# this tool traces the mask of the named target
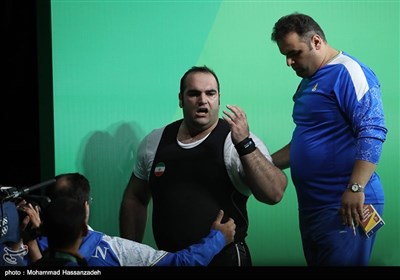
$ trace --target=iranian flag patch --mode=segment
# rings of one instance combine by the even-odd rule
[[[155,176],[158,177],[162,176],[165,170],[165,164],[162,162],[161,162],[157,164],[154,171]]]

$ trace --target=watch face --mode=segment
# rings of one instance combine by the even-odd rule
[[[353,192],[357,192],[359,190],[359,186],[356,184],[355,184],[351,186],[351,188]]]

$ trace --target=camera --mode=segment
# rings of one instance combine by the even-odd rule
[[[46,196],[32,195],[28,195],[26,196],[22,196],[15,200],[14,202],[17,206],[23,201],[27,202],[26,203],[25,205],[30,204],[35,208],[38,207],[42,210],[48,206],[48,204],[52,201]],[[21,221],[26,215],[27,214],[18,207],[17,208],[19,213],[19,217]]]
[[[42,209],[46,208],[50,201],[50,200],[47,196],[35,195],[29,195],[30,192],[50,185],[55,183],[55,178],[27,188],[20,188],[5,186],[0,186],[0,243],[14,243],[19,242],[21,235],[24,237],[34,238],[38,235],[35,230],[32,230],[31,225],[28,224],[25,230],[22,233],[20,229],[20,224],[26,216],[27,214],[17,206],[23,201],[35,207],[38,206]]]

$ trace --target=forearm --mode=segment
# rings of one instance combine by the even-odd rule
[[[142,205],[142,204],[134,199],[124,197],[121,205],[120,214],[120,236],[124,238],[132,240],[138,242],[142,242],[144,234],[147,218],[147,206]]]
[[[258,148],[253,152],[245,155],[240,158],[242,163],[245,175],[245,180],[257,200],[269,204],[277,204],[282,198],[287,185],[287,177],[279,168],[275,166],[269,161],[265,157]]]
[[[169,253],[158,262],[155,266],[206,266],[210,263],[214,256],[220,252],[224,247],[226,242],[224,236],[221,231],[217,230],[211,230],[210,234],[206,237],[202,239],[199,243],[194,244],[187,248],[173,253]]]
[[[357,183],[363,186],[366,186],[375,170],[376,170],[376,165],[370,162],[363,160],[356,160],[353,169],[352,174],[350,178],[349,183]]]
[[[354,193],[349,190],[345,190],[342,196],[341,202],[342,206],[340,211],[342,216],[343,221],[350,227],[354,222],[357,226],[364,217],[363,207],[365,200],[365,196],[363,192],[358,193]],[[376,168],[376,165],[370,162],[362,160],[356,160],[349,180],[348,184],[352,184],[356,183],[364,187],[366,187],[372,175]]]
[[[273,155],[272,153],[272,158],[274,165],[282,170],[290,167],[290,143],[289,143],[281,149],[276,152]]]

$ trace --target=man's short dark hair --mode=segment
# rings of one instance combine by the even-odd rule
[[[220,86],[218,78],[214,71],[206,66],[194,66],[189,69],[189,70],[185,72],[180,81],[180,92],[182,95],[186,87],[186,79],[189,74],[198,72],[203,73],[208,73],[213,75],[217,83],[218,88],[218,92],[220,92]]]
[[[311,17],[307,15],[299,13],[293,13],[282,17],[274,24],[273,31],[271,35],[271,41],[277,42],[285,38],[289,34],[293,32],[298,34],[298,36],[305,40],[311,38],[314,34],[318,34],[325,42],[326,40],[325,34],[322,29],[316,21]]]

